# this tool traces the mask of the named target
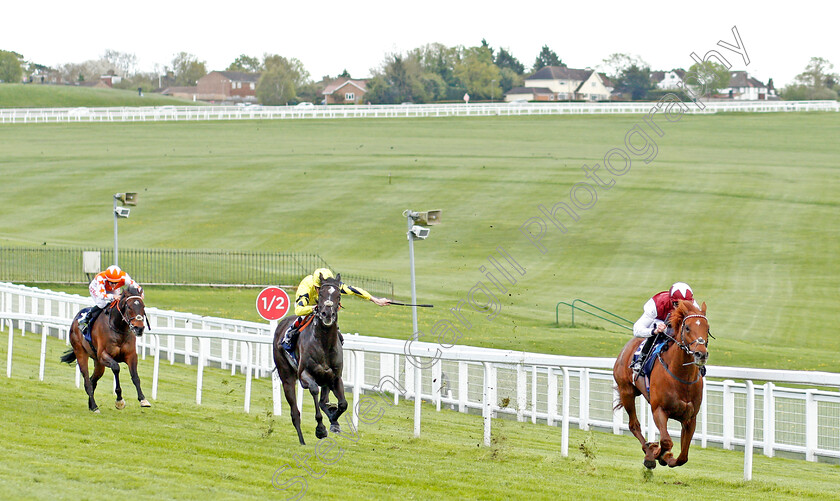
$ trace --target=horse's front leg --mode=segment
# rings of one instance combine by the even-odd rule
[[[105,366],[101,364],[98,360],[94,360],[94,370],[89,380],[86,380],[86,390],[88,390],[88,382],[90,386],[88,393],[89,397],[89,409],[93,412],[98,413],[100,412],[98,406],[95,401],[94,396],[98,381],[102,376],[104,374]],[[83,375],[87,374],[86,366]]]
[[[652,459],[658,460],[660,465],[667,465],[665,457],[672,457],[671,450],[674,445],[667,428],[667,424],[669,417],[668,413],[662,407],[658,407],[653,412],[654,421],[660,433],[660,439],[658,447],[652,447],[649,453]]]
[[[313,398],[315,409],[315,416],[317,424],[315,434],[318,439],[326,438],[328,434],[326,428],[323,423],[323,419],[320,407],[319,408],[320,390],[321,390],[319,386],[312,376],[305,370],[301,372],[301,380],[305,382],[305,385],[309,390]]]
[[[338,402],[336,406],[327,405],[325,411],[327,414],[331,424],[330,431],[334,433],[341,433],[340,425],[338,421],[339,417],[345,412],[348,406],[344,391],[343,378],[337,378],[333,386],[332,390],[338,400]]]
[[[668,466],[671,467],[681,466],[687,462],[689,450],[696,426],[696,416],[693,417],[682,423],[681,442],[681,448],[680,455],[675,459],[670,453],[668,457],[664,458]]]
[[[140,380],[137,368],[138,366],[138,360],[136,351],[132,350],[129,354],[126,355],[126,362],[128,366],[132,381],[136,389],[138,399],[141,407],[151,407],[151,405],[145,397],[141,388]]]

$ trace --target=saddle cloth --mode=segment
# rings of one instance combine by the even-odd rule
[[[642,368],[641,375],[648,377],[650,374],[655,361],[658,355],[667,342],[667,339],[659,342],[652,349],[647,361]],[[641,343],[633,355],[633,362],[635,362],[639,359],[644,343]]]
[[[89,323],[86,328],[82,332],[83,338],[89,342],[92,346],[91,330],[91,326]],[[82,309],[78,312],[74,318],[74,321],[79,321],[83,315],[87,316],[92,308],[91,307],[87,307]]]

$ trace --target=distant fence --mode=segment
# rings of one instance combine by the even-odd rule
[[[426,117],[449,117],[553,115],[624,114],[647,114],[656,103],[650,102],[608,102],[602,103],[552,102],[548,103],[487,103],[465,104],[389,105],[273,106],[224,106],[88,108],[36,108],[0,109],[0,123],[87,122],[120,122],[275,119],[397,118]],[[697,105],[691,103],[686,112],[694,114],[712,114],[720,112],[792,112],[825,111],[840,112],[840,104],[836,101],[710,101]]]
[[[255,286],[284,285],[293,286],[315,269],[330,266],[320,255],[312,253],[282,253],[215,250],[160,249],[119,249],[119,264],[136,280],[142,284],[177,285],[238,285]],[[27,247],[0,247],[0,280],[34,283],[87,283],[93,275],[84,273],[83,256],[84,251],[100,252],[101,269],[113,263],[113,249],[49,248]],[[345,282],[367,289],[373,294],[393,296],[393,283],[386,280],[344,273],[342,277]]]

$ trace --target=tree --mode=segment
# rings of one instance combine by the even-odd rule
[[[365,95],[371,102],[391,104],[406,102],[424,103],[434,98],[427,89],[436,89],[438,81],[423,71],[420,61],[416,54],[413,50],[406,56],[399,54],[388,54],[379,70],[375,71],[374,78],[368,83],[368,91]]]
[[[266,54],[264,61],[264,70],[257,84],[256,91],[256,96],[259,102],[266,105],[280,105],[287,104],[297,98],[297,90],[308,81],[309,75],[300,60],[294,58],[288,59],[282,56]]]
[[[615,81],[619,80],[623,71],[635,64],[639,68],[650,67],[650,65],[645,62],[638,56],[634,56],[624,53],[614,53],[603,59],[599,67],[609,78]]]
[[[0,82],[11,83],[20,83],[23,74],[22,70],[21,61],[22,57],[15,52],[0,50]]]
[[[693,87],[702,87],[703,94],[714,94],[719,92],[723,89],[729,87],[731,76],[729,70],[721,64],[714,61],[707,61],[700,63],[696,63],[689,68],[686,79],[686,84]]]
[[[508,69],[512,70],[515,74],[520,75],[524,74],[525,69],[524,65],[515,57],[508,52],[505,48],[501,48],[495,58],[494,62],[501,70]]]
[[[176,85],[181,86],[192,86],[196,85],[199,79],[207,74],[206,65],[206,61],[200,61],[195,55],[184,52],[179,52],[172,61],[172,65],[176,80]]]
[[[501,75],[499,69],[493,62],[492,52],[488,46],[484,45],[479,47],[472,47],[465,50],[462,59],[455,68],[454,74],[466,89],[469,94],[476,98],[491,99],[501,96]]]
[[[629,93],[632,100],[640,100],[645,98],[648,92],[655,87],[651,81],[650,74],[650,67],[644,67],[641,68],[634,64],[632,64],[621,72],[617,81],[616,90],[623,93]]]
[[[241,54],[228,66],[227,71],[236,71],[250,73],[254,73],[261,72],[263,68],[262,64],[258,58],[245,55],[246,54]]]
[[[103,55],[102,59],[108,63],[117,75],[127,77],[135,74],[137,67],[137,59],[136,55],[128,53],[123,53],[115,50],[107,49]]]
[[[533,70],[535,72],[544,67],[549,66],[557,66],[566,67],[566,66],[554,51],[553,51],[546,45],[544,45],[541,50],[534,63]]]

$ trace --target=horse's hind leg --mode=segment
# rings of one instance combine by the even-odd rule
[[[86,391],[89,382],[90,386],[90,390],[88,391],[89,399],[89,409],[94,412],[98,413],[99,409],[94,399],[94,394],[98,381],[102,376],[104,374],[105,366],[101,364],[96,360],[94,360],[94,370],[92,375],[89,380],[86,377]],[[85,362],[85,369],[82,374],[87,375],[87,362]]]
[[[305,446],[305,443],[301,429],[300,411],[296,402],[296,390],[295,385],[296,381],[293,377],[288,380],[284,378],[282,381],[285,397],[290,407],[290,416],[298,435],[300,444]]]
[[[637,393],[632,385],[629,382],[624,384],[619,384],[619,396],[621,405],[626,411],[629,417],[628,426],[631,432],[639,441],[642,446],[642,451],[645,453],[644,466],[649,469],[653,469],[656,465],[655,456],[651,456],[653,444],[648,444],[642,432],[641,424],[638,418],[636,410],[636,400]]]
[[[310,392],[313,398],[315,409],[315,416],[317,424],[315,434],[318,439],[326,438],[328,434],[326,428],[323,423],[323,419],[319,405],[320,393],[321,390],[319,386],[308,372],[305,369],[301,374],[301,380],[304,381]]]
[[[669,467],[674,467],[684,465],[688,460],[688,456],[689,450],[696,426],[696,415],[682,424],[681,443],[681,450],[678,458],[674,459],[672,454],[669,453],[665,455],[664,459]]]

